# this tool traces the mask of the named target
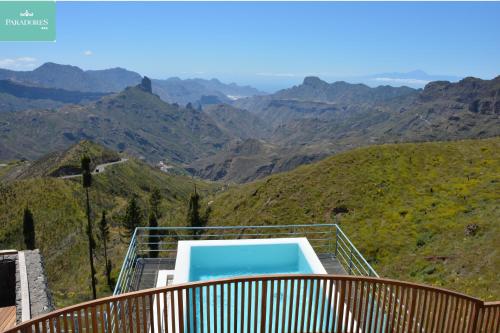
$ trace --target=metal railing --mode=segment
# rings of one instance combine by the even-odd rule
[[[343,275],[267,275],[205,281],[144,290],[104,298],[58,310],[26,322],[6,331],[6,333],[59,333],[63,332],[94,333],[164,333],[298,333],[302,332],[371,333],[395,332],[410,333],[498,333],[500,329],[500,302],[487,303],[472,297],[443,289],[417,284],[378,278]]]
[[[313,224],[307,225],[297,224],[295,225],[248,226],[167,227],[159,227],[155,228],[143,227],[136,228],[129,245],[114,291],[114,295],[135,290],[133,283],[134,273],[139,261],[154,257],[175,259],[178,241],[183,240],[235,239],[249,239],[295,237],[306,237],[311,245],[319,256],[330,256],[338,260],[348,275],[379,277],[376,272],[356,248],[337,224]]]

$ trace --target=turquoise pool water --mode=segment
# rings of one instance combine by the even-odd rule
[[[191,307],[197,308],[186,317],[185,326],[190,326],[192,331],[203,333],[214,332],[242,333],[251,332],[268,333],[285,329],[289,332],[295,331],[294,323],[304,321],[302,310],[309,302],[309,298],[314,296],[319,285],[308,282],[295,287],[297,299],[301,299],[297,312],[292,314],[292,321],[282,326],[282,320],[274,320],[270,318],[281,318],[287,315],[292,301],[291,294],[284,295],[285,282],[274,282],[271,294],[270,282],[268,286],[267,295],[263,295],[260,288],[254,283],[243,283],[226,285],[223,289],[219,286],[212,288],[198,288],[189,293]],[[189,256],[189,282],[201,281],[221,278],[270,274],[310,274],[315,272],[311,266],[299,243],[279,243],[271,244],[219,245],[191,246]],[[264,296],[268,299],[269,304],[265,314],[270,324],[264,332],[260,332],[260,323],[263,315],[260,310]],[[225,313],[228,320],[224,325],[216,327],[213,321],[215,316],[220,323]],[[245,311],[235,310],[235,299],[245,309],[252,309],[249,313]],[[207,314],[211,314],[212,322],[208,321]],[[287,282],[287,288],[292,289],[291,282]],[[321,314],[313,312],[312,317],[317,317]],[[212,299],[210,303],[206,302],[207,298]],[[271,313],[271,302],[274,308]],[[300,326],[297,331],[301,331]],[[205,315],[201,316],[202,311]]]
[[[299,245],[299,244],[290,243],[288,244],[269,244],[247,245],[201,246],[195,246],[191,247],[190,260],[189,281],[199,281],[236,276],[286,273],[307,274],[313,273],[313,271]]]
[[[334,285],[328,286],[316,280],[298,279],[292,281],[267,281],[265,292],[263,282],[242,282],[189,289],[186,295],[186,308],[183,319],[184,327],[183,333],[273,333],[278,332],[299,333],[317,331],[326,332],[336,332],[337,322],[343,319],[338,317],[338,308],[345,307],[343,303],[335,303],[339,295]],[[324,269],[307,241],[303,238],[302,242],[289,240],[256,244],[214,243],[199,241],[194,241],[179,252],[177,258],[183,282],[190,282],[240,276],[247,276],[267,274],[311,274],[325,273]],[[384,328],[385,320],[383,316],[377,324],[373,323],[373,327],[378,326]],[[340,332],[346,332],[348,327],[341,327]],[[263,312],[263,301],[267,305]],[[345,310],[343,316],[350,316]]]

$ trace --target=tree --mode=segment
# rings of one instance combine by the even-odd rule
[[[203,226],[203,223],[201,217],[200,219],[199,206],[200,197],[196,190],[196,186],[195,185],[194,192],[190,195],[188,207],[187,221],[189,226],[194,227],[199,227]],[[197,234],[201,233],[200,230],[193,230],[193,235],[197,235]]]
[[[108,285],[111,290],[113,289],[113,284],[111,278],[111,276],[112,264],[110,259],[108,259],[107,252],[107,244],[109,240],[109,228],[106,217],[106,212],[104,211],[103,210],[101,220],[99,224],[99,233],[101,241],[103,245],[105,264],[105,271]]]
[[[154,228],[158,227],[158,219],[161,218],[160,208],[159,207],[161,203],[162,198],[160,190],[158,188],[154,188],[151,193],[150,200],[150,208],[149,223],[149,227]],[[159,249],[158,243],[160,240],[158,236],[158,230],[154,229],[150,229],[149,232],[150,237],[149,238],[150,258],[158,258],[158,247]]]
[[[97,299],[96,290],[96,279],[95,275],[96,273],[93,260],[94,256],[93,252],[95,248],[95,242],[93,236],[93,231],[91,217],[91,213],[89,195],[89,189],[92,183],[92,178],[90,166],[90,158],[87,156],[83,156],[81,160],[82,178],[82,184],[86,194],[86,204],[87,224],[86,233],[87,231],[89,250],[89,257],[91,276],[92,291],[93,295],[93,299]]]
[[[125,230],[121,237],[125,237],[130,240],[135,230],[135,228],[141,226],[142,217],[142,213],[140,208],[138,204],[136,195],[133,195],[130,199],[127,206],[125,215],[123,219],[122,225]]]
[[[151,193],[150,200],[150,205],[151,211],[159,220],[161,217],[160,206],[162,198],[161,192],[158,188],[154,188]]]
[[[159,239],[156,237],[158,234],[158,230],[154,229],[150,229],[149,232],[149,242],[150,256],[152,258],[157,258],[158,256],[158,247],[159,249],[158,243]],[[152,211],[149,216],[149,227],[155,228],[158,227],[158,222],[156,216]]]
[[[36,248],[35,243],[35,227],[34,222],[33,215],[31,211],[27,206],[24,210],[23,219],[23,228],[24,242],[27,250],[33,250]]]

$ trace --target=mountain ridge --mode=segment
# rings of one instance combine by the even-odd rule
[[[42,87],[63,89],[73,91],[101,93],[113,93],[118,92],[128,87],[140,83],[142,77],[139,73],[119,67],[97,70],[84,70],[74,65],[64,65],[48,62],[31,71],[15,71],[0,68],[0,79],[13,81],[23,84],[30,84]],[[216,79],[207,80],[203,79],[189,79],[169,78],[167,79],[153,79],[155,93],[167,102],[183,104],[194,103],[204,95],[215,95],[227,102],[233,99],[227,96],[247,97],[256,94],[265,94],[251,86],[240,86],[234,83],[226,84]]]
[[[94,101],[107,95],[104,93],[72,91],[58,88],[49,88],[24,85],[11,80],[0,80],[0,93],[8,94],[20,98],[36,100],[44,99],[64,103],[78,103]]]
[[[156,95],[144,90],[140,85],[129,87],[119,93],[108,95],[95,102],[85,105],[67,105],[55,110],[26,110],[12,113],[0,113],[0,135],[5,143],[18,147],[14,157],[8,152],[0,151],[0,159],[15,159],[26,158],[35,159],[51,151],[64,149],[81,140],[93,140],[110,148],[130,154],[153,162],[165,159],[172,162],[183,163],[219,150],[230,138],[226,133],[219,129],[212,119],[201,111],[191,108],[185,108],[164,102]]]

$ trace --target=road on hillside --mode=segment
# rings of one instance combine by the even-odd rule
[[[96,167],[92,173],[93,174],[99,174],[104,172],[107,167],[113,165],[123,163],[129,160],[126,158],[122,158],[118,161],[100,164],[96,166]],[[73,178],[81,176],[81,174],[74,174],[76,175],[72,175],[62,176],[58,178],[66,179]]]

